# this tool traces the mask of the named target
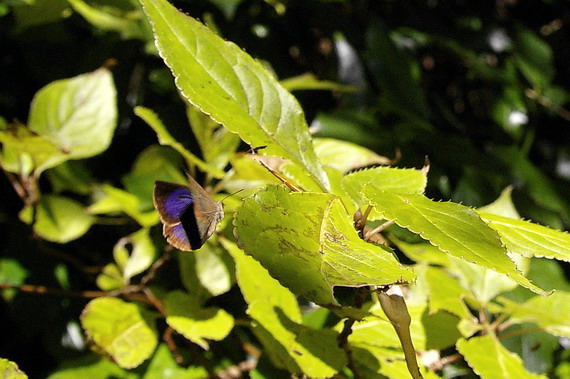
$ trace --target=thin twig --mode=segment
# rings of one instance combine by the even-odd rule
[[[173,338],[173,334],[174,330],[172,327],[168,326],[163,334],[163,339],[167,345],[173,356],[173,357],[178,365],[182,365],[184,361],[184,360],[178,349],[178,348]]]
[[[499,340],[502,340],[529,333],[538,332],[543,331],[543,329],[539,327],[528,327],[530,328],[525,328],[506,333],[503,334],[498,336]]]
[[[441,371],[445,366],[455,362],[463,358],[462,354],[456,353],[454,354],[449,356],[443,357],[429,366],[429,368],[433,371]]]

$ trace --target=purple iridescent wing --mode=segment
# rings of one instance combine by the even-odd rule
[[[189,176],[189,186],[159,181],[155,182],[153,201],[163,223],[163,233],[169,243],[180,250],[189,251],[199,249],[207,239],[215,230],[217,224],[223,216],[223,211],[220,203],[213,200],[202,187]]]

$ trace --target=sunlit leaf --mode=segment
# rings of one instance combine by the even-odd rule
[[[522,361],[519,356],[509,351],[492,335],[487,335],[480,337],[474,337],[468,340],[462,339],[458,341],[457,346],[458,351],[462,354],[469,365],[482,379],[543,379],[547,377],[530,373],[525,369]]]
[[[153,379],[157,378],[166,379],[196,379],[208,377],[207,369],[201,366],[180,367],[173,358],[172,352],[169,349],[166,344],[160,344],[156,350],[149,364],[142,377],[144,379]]]
[[[130,279],[146,270],[153,263],[156,253],[156,249],[149,235],[149,229],[144,228],[126,237],[125,237],[118,241],[114,248],[114,255],[117,263],[121,269],[124,282],[128,283]],[[117,258],[121,253],[125,254],[127,258],[126,261],[122,262]],[[132,246],[130,253],[130,255],[127,249],[127,244]]]
[[[20,212],[20,219],[27,223],[35,221],[33,226],[34,232],[44,239],[54,242],[65,243],[78,238],[85,234],[94,222],[94,218],[84,210],[83,205],[74,200],[65,197],[53,195],[44,195],[36,206],[35,217],[33,221],[33,209],[29,205]]]
[[[427,183],[427,178],[426,174],[419,170],[411,169],[404,169],[388,167],[376,167],[351,173],[345,176],[342,180],[342,185],[345,190],[350,196],[357,206],[361,206],[374,203],[374,198],[368,196],[376,196],[382,191],[388,191],[396,193],[409,194],[423,194]],[[379,209],[373,209],[368,218],[370,220],[375,220],[383,218]]]
[[[489,204],[478,209],[478,213],[487,213],[491,214],[510,218],[515,219],[520,219],[520,216],[514,205],[511,195],[512,191],[512,187],[509,186],[502,191],[500,195],[496,200]]]
[[[208,342],[205,340],[214,340],[218,341],[224,339],[229,333],[234,325],[233,317],[223,310],[219,308],[211,307],[206,308],[201,306],[197,299],[181,291],[177,290],[169,293],[166,298],[165,303],[167,313],[166,322],[174,329],[188,339],[206,349],[208,348]]]
[[[259,261],[275,277],[294,292],[318,304],[325,305],[338,305],[332,291],[334,286],[347,286],[356,287],[368,285],[385,285],[400,282],[411,282],[414,278],[413,272],[399,264],[389,250],[365,242],[357,235],[350,218],[338,197],[329,194],[301,192],[291,193],[280,186],[270,186],[246,199],[235,215],[234,224],[239,243],[245,251]]]
[[[104,297],[95,299],[88,303],[81,316],[81,323],[86,332],[88,339],[94,343],[100,349],[111,356],[117,364],[123,368],[134,368],[151,356],[158,342],[153,319],[147,316],[137,305],[125,302],[116,298]]]
[[[386,165],[390,163],[389,159],[379,155],[370,150],[353,143],[345,141],[329,138],[317,138],[314,140],[315,150],[317,156],[323,165],[332,167],[343,172],[375,164],[381,164]]]
[[[0,358],[0,377],[4,379],[26,379],[29,377],[21,370],[20,370],[17,364],[4,358]]]
[[[161,55],[174,74],[177,86],[190,102],[231,131],[239,134],[242,139],[253,147],[266,146],[262,154],[280,156],[293,161],[301,166],[320,183],[323,189],[328,188],[328,180],[315,155],[303,112],[295,98],[283,88],[263,66],[234,44],[223,40],[200,23],[180,12],[164,0],[154,1],[140,0],[153,26],[157,45]]]
[[[398,225],[417,234],[450,255],[506,275],[523,286],[537,293],[545,294],[545,292],[533,284],[519,272],[515,264],[509,257],[496,232],[492,229],[471,209],[459,204],[448,202],[434,202],[421,195],[400,194],[384,191],[379,191],[373,186],[369,185],[364,187],[363,193],[370,201],[384,218],[395,221]]]
[[[311,377],[330,377],[346,365],[346,357],[344,353],[338,346],[337,340],[338,334],[331,330],[317,330],[309,328],[301,324],[301,315],[295,296],[271,277],[267,271],[253,258],[244,254],[235,244],[224,240],[223,244],[233,256],[236,262],[238,282],[248,305],[248,314],[255,320],[254,331],[261,340],[273,361],[278,367],[285,368],[292,373],[303,373]]]
[[[34,132],[48,139],[54,144],[65,154],[61,160],[85,158],[96,155],[106,150],[110,144],[117,123],[116,92],[111,73],[106,69],[102,68],[90,73],[78,76],[74,78],[56,81],[41,89],[35,96],[31,105],[28,127]],[[41,171],[55,164],[51,162],[37,167],[36,171]]]
[[[492,228],[496,230],[508,250],[526,257],[543,257],[570,262],[570,233],[559,231],[527,221],[514,219],[495,215],[487,213],[478,212],[482,219]]]

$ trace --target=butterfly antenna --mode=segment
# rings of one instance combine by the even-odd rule
[[[236,191],[232,193],[225,196],[220,202],[224,203],[222,202],[229,197],[234,195],[238,193],[243,191],[244,190],[243,188],[241,189]]]

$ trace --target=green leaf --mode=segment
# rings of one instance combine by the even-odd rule
[[[517,32],[515,41],[516,51],[515,55],[516,59],[516,64],[528,81],[536,88],[543,91],[549,85],[555,74],[555,70],[553,66],[552,51],[549,45],[530,30],[525,28],[520,28]]]
[[[124,11],[119,8],[107,6],[105,7],[97,7],[91,6],[82,0],[68,0],[73,9],[84,17],[90,23],[97,28],[108,31],[112,31],[120,33],[123,39],[137,38],[145,40],[151,38],[149,27],[140,9],[132,9]],[[136,4],[134,1],[130,4]]]
[[[222,178],[225,173],[221,170],[208,164],[190,152],[170,134],[162,122],[152,110],[138,105],[134,110],[135,114],[145,121],[157,134],[158,140],[161,145],[169,146],[176,150],[186,161],[189,165],[198,167],[202,171],[210,175],[215,178]]]
[[[11,258],[0,258],[0,283],[4,284],[8,284],[18,286],[23,284],[28,275],[28,271],[16,260]],[[1,294],[4,300],[8,302],[16,295],[17,291],[18,290],[9,288],[1,290]]]
[[[264,67],[233,43],[226,42],[197,21],[180,12],[164,0],[153,1],[141,0],[146,13],[152,23],[158,49],[165,62],[171,69],[176,79],[177,86],[190,102],[231,131],[239,134],[242,139],[253,147],[266,146],[262,154],[278,156],[291,160],[302,167],[320,183],[323,189],[328,189],[328,180],[315,155],[302,109],[294,97],[282,87]]]
[[[54,192],[59,193],[66,191],[70,191],[82,195],[88,195],[94,182],[94,180],[90,174],[89,170],[85,165],[83,161],[67,161],[48,170],[46,173],[51,183]]]
[[[87,211],[92,214],[111,214],[123,212],[138,222],[141,226],[146,227],[153,226],[159,222],[159,217],[156,211],[152,210],[146,212],[141,210],[141,205],[138,197],[121,189],[105,184],[100,187],[103,193],[101,197],[95,203],[88,207]]]
[[[197,108],[188,103],[186,110],[191,128],[198,142],[204,158],[206,162],[215,167],[222,170],[226,167],[230,159],[238,148],[241,141],[238,135],[221,126],[215,122],[207,115],[203,113]]]
[[[337,338],[338,334],[331,330],[315,330],[301,325],[302,319],[298,304],[294,295],[276,280],[253,258],[244,254],[236,245],[226,240],[221,240],[224,246],[236,260],[237,278],[241,290],[248,305],[248,314],[257,322],[254,326],[254,331],[263,344],[275,364],[279,367],[288,369],[292,373],[303,373],[311,377],[330,377],[346,365],[346,357],[344,353],[338,346]]]
[[[512,321],[517,322],[533,322],[551,334],[561,337],[570,337],[570,319],[568,316],[570,313],[570,292],[566,292],[558,291],[547,297],[534,297],[521,304],[515,302],[504,298],[499,298],[498,301],[503,304],[505,312],[509,314]]]
[[[466,291],[459,283],[456,279],[447,274],[444,270],[433,267],[428,267],[426,273],[426,279],[429,286],[429,304],[431,313],[435,313],[440,309],[445,310],[458,316],[461,318],[467,318],[471,317],[471,314],[463,301]]]
[[[153,262],[156,255],[156,249],[150,237],[148,228],[144,228],[126,237],[120,239],[114,247],[113,252],[116,261],[122,271],[123,283],[128,284],[131,278],[141,273],[150,267]],[[121,255],[126,255],[127,260],[123,262],[117,257]],[[132,248],[130,254],[126,246],[131,244]]]
[[[36,206],[35,221],[33,226],[34,232],[44,239],[52,242],[65,243],[78,238],[85,234],[94,222],[94,218],[84,210],[83,205],[76,201],[65,197],[53,195],[43,195]],[[32,222],[33,210],[31,206],[26,206],[20,213],[20,219],[28,224]]]
[[[20,370],[17,364],[4,358],[0,358],[0,377],[4,379],[26,379],[29,377],[21,370]]]
[[[130,373],[122,369],[116,364],[105,358],[103,358],[91,353],[81,357],[64,361],[58,369],[47,378],[50,379],[74,379],[78,378],[101,379],[135,379],[139,377],[134,373]]]
[[[320,80],[312,73],[306,73],[300,75],[281,80],[280,83],[287,91],[310,90],[326,90],[342,92],[354,92],[358,90],[358,88],[341,84],[336,82],[325,80]]]
[[[419,243],[408,243],[397,239],[390,235],[390,240],[408,257],[416,262],[425,262],[436,265],[447,266],[450,260],[450,256],[438,248],[428,243],[423,242]]]
[[[429,313],[427,304],[408,304],[408,311],[411,317],[410,331],[414,345],[417,350],[442,349],[453,345],[460,336],[457,326],[459,320],[457,317],[446,312]],[[373,316],[369,316],[360,321],[356,322],[353,327],[353,332],[349,337],[349,342],[362,347],[368,345],[377,347],[401,349],[401,343],[393,327],[382,310],[379,307],[372,310]],[[342,328],[342,322],[334,328],[337,329]]]
[[[518,271],[514,262],[510,259],[497,234],[493,229],[489,228],[473,210],[459,204],[448,202],[434,202],[421,195],[401,194],[384,191],[378,191],[373,185],[364,185],[363,194],[370,200],[372,204],[385,219],[395,221],[398,225],[419,235],[443,251],[451,255],[506,275],[528,289],[540,294],[546,294],[543,290],[534,285]]]
[[[106,150],[110,144],[117,123],[116,92],[111,73],[103,67],[91,73],[78,76],[70,79],[60,80],[49,84],[38,92],[32,101],[28,125],[31,130],[48,139],[64,153],[61,160],[86,158],[96,155]],[[55,165],[54,161],[49,164],[43,164],[35,169],[39,172]]]
[[[156,350],[149,364],[142,377],[144,379],[153,379],[157,378],[166,379],[199,379],[208,377],[208,372],[203,366],[191,366],[187,368],[180,367],[173,358],[172,352],[169,349],[166,344],[160,344]]]
[[[533,374],[526,371],[522,362],[519,356],[509,351],[492,335],[488,335],[480,337],[475,337],[468,340],[462,339],[458,341],[457,346],[458,351],[462,354],[469,365],[482,379],[539,379],[537,378],[546,379],[545,376]]]
[[[345,141],[329,138],[316,138],[314,141],[316,155],[323,165],[332,167],[344,173],[351,170],[374,164],[382,164],[386,165],[390,163],[389,159],[379,155],[368,149],[353,143]]]
[[[122,288],[124,287],[124,283],[123,276],[119,267],[114,263],[109,263],[103,267],[102,272],[98,275],[96,279],[96,283],[99,288],[104,291],[110,291]]]
[[[120,367],[128,369],[136,367],[151,356],[158,343],[156,331],[152,319],[145,314],[137,305],[125,302],[117,298],[104,297],[91,300],[82,312],[81,323],[87,334],[87,338],[112,358]]]
[[[511,196],[513,187],[509,186],[504,189],[501,193],[499,197],[493,202],[487,205],[482,207],[477,210],[480,214],[485,213],[506,217],[514,219],[521,219],[519,214],[515,207]]]
[[[471,295],[480,303],[483,305],[487,304],[499,294],[505,292],[512,290],[517,287],[517,282],[504,275],[497,272],[475,264],[473,264],[462,259],[451,257],[448,265],[450,272],[456,276],[463,287],[469,290]]]
[[[167,311],[166,323],[186,338],[206,349],[210,346],[205,339],[219,341],[225,338],[230,332],[234,325],[233,317],[223,310],[219,308],[210,307],[204,308],[200,305],[199,300],[179,290],[168,293],[164,303]]]
[[[195,258],[195,273],[201,285],[206,288],[211,296],[217,296],[229,291],[235,280],[233,273],[235,272],[234,264],[231,258],[225,250],[211,242],[208,242],[192,254]]]
[[[570,262],[570,233],[559,231],[524,220],[519,220],[487,213],[478,212],[482,219],[492,228],[497,231],[502,241],[510,252],[519,254],[525,257],[542,257]]]
[[[234,218],[235,232],[241,247],[261,263],[277,279],[296,294],[304,296],[309,300],[322,305],[339,305],[333,296],[333,286],[359,287],[369,285],[385,285],[411,281],[415,278],[412,270],[401,266],[389,250],[365,242],[357,235],[350,218],[338,197],[328,194],[303,192],[291,193],[280,186],[269,186],[245,200],[236,213]]]
[[[122,180],[128,192],[135,195],[138,199],[140,209],[146,211],[154,209],[152,199],[154,183],[157,180],[182,184],[187,184],[187,179],[181,171],[181,167],[183,167],[182,160],[179,154],[174,151],[170,148],[157,145],[152,145],[139,154],[130,172],[124,176]]]
[[[11,172],[24,176],[29,176],[35,168],[39,173],[46,168],[53,167],[66,160],[66,156],[54,143],[43,136],[38,135],[21,125],[14,125],[11,129],[5,130],[0,130],[0,142],[3,145],[0,154],[0,163],[5,170]]]
[[[380,192],[385,191],[404,194],[423,194],[427,183],[427,177],[425,173],[419,170],[411,169],[404,169],[388,167],[378,167],[350,173],[342,179],[342,186],[355,203],[359,207],[365,204],[373,204],[375,198],[369,196],[378,196]],[[379,209],[373,209],[367,219],[372,220],[383,219]]]

